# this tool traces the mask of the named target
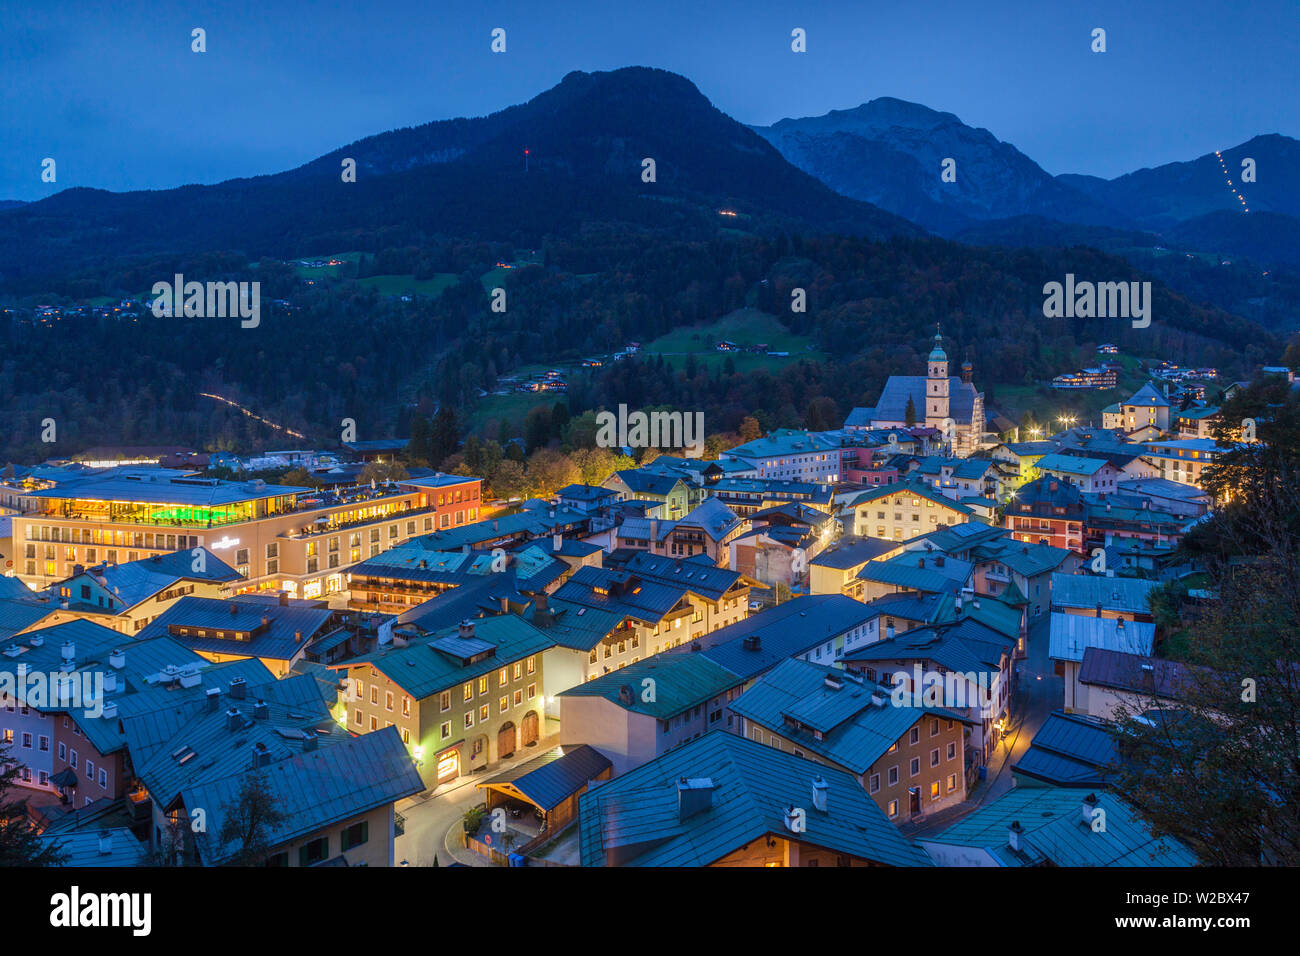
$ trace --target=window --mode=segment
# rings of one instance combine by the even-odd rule
[[[490,710],[489,706],[486,704],[482,704],[479,710],[479,719],[481,722],[485,722],[489,720]]]
[[[363,716],[361,710],[357,709],[354,713],[354,721],[357,725],[361,725],[363,721]]]
[[[940,731],[938,719],[931,719],[930,724],[930,736],[934,736],[938,735]]]
[[[66,743],[60,742],[58,746],[58,759],[64,762],[67,758],[67,752]]]
[[[869,782],[869,793],[874,794],[878,792],[880,788],[880,775],[876,773],[870,775]]]
[[[920,767],[920,763],[919,758],[915,757],[910,760],[910,775],[914,777],[919,775]]]
[[[948,775],[948,791],[953,793],[957,788],[957,782],[958,778],[956,773]]]
[[[914,745],[919,743],[920,732],[919,727],[914,727],[910,730],[909,739],[909,743]]]
[[[378,687],[372,684],[370,691],[370,700],[371,704],[378,705]]]
[[[464,727],[467,729],[472,727],[474,722],[474,714],[472,710],[466,712],[464,715]]]
[[[521,679],[523,663],[518,661],[513,664],[513,673],[512,675],[513,679]]]
[[[894,766],[888,769],[888,781],[889,785],[896,785],[899,779],[898,766]]]
[[[940,761],[940,750],[936,748],[931,750],[930,757],[930,766],[935,767],[939,765]]]
[[[898,800],[891,800],[888,804],[888,808],[887,813],[888,817],[892,819],[898,816],[899,805]]]
[[[302,846],[299,851],[299,864],[304,867],[313,865],[326,859],[328,852],[328,836],[310,842]]]
[[[535,699],[536,695],[536,683],[528,684],[527,691],[527,698],[531,700]]]
[[[931,782],[930,789],[930,797],[932,800],[940,798],[941,793],[941,786],[940,781],[936,780]]]
[[[527,658],[526,662],[527,672],[529,674],[534,674],[536,667],[536,659],[535,655]],[[636,646],[636,640],[634,637],[634,646]]]
[[[954,741],[947,744],[947,750],[946,759],[951,760],[955,758],[956,754],[956,745]]]
[[[499,699],[499,713],[505,713],[509,708],[509,700],[508,696],[501,696]]]
[[[368,838],[368,821],[362,820],[342,830],[341,835],[341,850],[346,851],[367,842]]]
[[[471,681],[463,685],[463,697],[464,701],[470,701],[473,696],[473,685]]]
[[[107,776],[106,771],[102,766],[99,771],[98,781],[101,788],[107,788]]]
[[[392,691],[387,691],[385,697],[385,707],[388,712],[392,712],[394,708],[394,696]]]
[[[499,686],[505,687],[509,679],[508,674],[508,668],[501,668],[498,673],[498,680]]]
[[[483,676],[479,678],[478,687],[478,694],[486,694],[488,690],[488,676]]]
[[[407,695],[403,695],[401,712],[404,717],[411,717],[411,698]],[[448,707],[450,702],[450,695],[447,693]]]

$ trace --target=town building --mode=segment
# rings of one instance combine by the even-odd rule
[[[582,866],[751,866],[756,867],[925,866],[928,857],[906,841],[851,774],[823,766],[724,731],[717,731],[670,751],[632,771],[588,789],[579,802]]]
[[[970,718],[943,708],[896,706],[891,697],[892,688],[871,684],[860,672],[789,659],[770,670],[731,704],[731,711],[741,720],[736,732],[755,741],[851,773],[894,823],[908,822],[961,803],[967,796],[963,730]]]

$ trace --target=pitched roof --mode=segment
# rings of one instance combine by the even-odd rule
[[[548,812],[582,788],[612,766],[612,762],[599,751],[588,745],[582,744],[575,746],[557,747],[537,757],[518,765],[477,784],[477,788],[482,789],[495,784],[510,784],[513,789],[543,810]]]
[[[1029,748],[1012,767],[1013,772],[1055,785],[1099,787],[1106,783],[1106,774],[1102,769],[1115,762],[1118,752],[1115,740],[1104,721],[1082,714],[1069,714],[1058,711],[1049,715],[1035,734]]]
[[[737,675],[699,653],[658,654],[572,687],[558,694],[559,698],[601,697],[630,711],[666,720],[722,694],[744,682]]]
[[[299,675],[246,688],[247,696],[241,700],[225,696],[185,702],[122,719],[134,770],[160,808],[170,808],[181,790],[242,772],[250,766],[253,748],[264,749],[274,763],[301,750],[307,736],[315,736],[323,749],[348,736],[333,721],[315,678]],[[266,702],[266,716],[253,717],[258,700]]]
[[[838,543],[820,553],[809,562],[811,565],[846,570],[861,565],[886,553],[897,547],[897,543],[876,538],[866,537],[848,543],[843,539]]]
[[[1141,387],[1137,392],[1122,404],[1127,406],[1150,407],[1171,407],[1170,404],[1153,384],[1149,382]]]
[[[788,807],[806,807],[806,830],[790,838],[839,853],[896,866],[929,866],[928,858],[904,838],[852,775],[802,759],[725,731],[714,731],[675,749],[615,779],[593,787],[580,798],[580,837],[583,866],[609,866],[611,853],[622,866],[706,866],[769,833],[781,837],[789,833],[783,821]],[[677,786],[682,779],[706,780],[713,786],[708,807],[681,819]],[[827,811],[817,811],[810,803],[813,777],[820,776],[827,784]]]
[[[1195,671],[1179,662],[1125,652],[1103,647],[1090,646],[1085,649],[1078,677],[1080,683],[1169,699],[1178,699],[1190,690],[1195,680]]]
[[[1086,788],[1040,787],[1016,787],[936,835],[921,837],[922,845],[974,847],[989,851],[1003,866],[1027,866],[1049,862],[1057,866],[1195,866],[1196,859],[1183,845],[1170,838],[1155,838],[1127,804],[1107,791],[1100,795],[1097,807],[1105,812],[1105,830],[1095,831],[1082,818],[1083,799],[1091,792]],[[1024,830],[1019,854],[1008,847],[1008,827],[1017,821]]]
[[[1099,604],[1106,610],[1135,614],[1150,614],[1147,600],[1149,592],[1159,586],[1159,582],[1134,578],[1106,577],[1078,574],[1053,573],[1051,580],[1052,606],[1094,610]]]
[[[368,665],[379,671],[417,700],[456,686],[505,666],[509,663],[541,652],[554,645],[554,641],[522,618],[512,614],[474,619],[472,636],[462,637],[458,625],[411,638],[406,647],[388,647],[329,665],[333,670],[347,670]]]
[[[1054,660],[1081,662],[1087,647],[1103,648],[1129,654],[1150,655],[1154,645],[1155,624],[1127,621],[1117,618],[1101,618],[1053,611],[1050,623],[1049,657]]]
[[[843,594],[830,594],[798,597],[696,639],[704,650],[694,652],[679,647],[673,653],[698,653],[747,680],[790,657],[803,654],[832,638],[864,624],[875,616],[875,612],[866,605]]]
[[[326,607],[291,603],[287,605],[239,596],[224,600],[190,595],[178,600],[140,632],[140,638],[171,636],[187,647],[199,652],[230,654],[274,660],[292,660],[331,620],[336,612]],[[222,632],[251,635],[245,640],[217,636]]]
[[[424,784],[395,726],[357,736],[346,736],[333,745],[308,751],[299,749],[259,770],[248,769],[185,788],[180,797],[187,809],[201,807],[207,810],[207,828],[195,834],[201,858],[210,865],[221,863],[239,850],[235,842],[219,843],[225,810],[236,805],[245,779],[257,772],[267,781],[275,803],[286,818],[268,834],[268,845],[274,847],[297,840],[318,830],[423,791]],[[374,836],[387,840],[386,832]]]
[[[925,417],[928,378],[924,376],[889,376],[876,406],[873,421],[892,422],[906,422],[906,408],[910,397],[917,421],[924,423]],[[963,382],[959,376],[950,376],[948,380],[949,388],[949,416],[959,425],[971,425],[975,400],[978,394],[973,384]]]
[[[864,773],[924,716],[934,716],[965,722],[966,718],[945,709],[892,705],[890,688],[879,688],[848,671],[789,658],[759,678],[747,691],[729,705],[731,711],[793,741],[798,747],[823,757],[856,774]]]

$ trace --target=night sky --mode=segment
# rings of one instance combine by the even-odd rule
[[[950,112],[1016,146],[1051,173],[1078,172],[1108,177],[1233,146],[1263,132],[1300,135],[1300,16],[1295,0],[1067,2],[779,3],[756,0],[582,0],[578,2],[238,2],[157,4],[115,0],[106,3],[6,4],[0,23],[0,198],[35,199],[75,185],[118,190],[159,188],[281,171],[372,133],[465,115],[482,115],[531,98],[573,70],[604,70],[633,65],[660,67],[687,75],[718,108],[742,122],[760,124],[850,107],[877,96],[894,96]],[[507,53],[493,55],[489,47],[492,27],[507,29]],[[58,162],[58,183],[40,182],[41,160],[50,155]],[[807,29],[808,53],[791,53],[790,30]],[[1106,28],[1108,53],[1090,52],[1092,28]],[[207,53],[190,52],[190,30],[207,29]]]

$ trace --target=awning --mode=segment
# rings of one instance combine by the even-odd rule
[[[74,771],[69,767],[50,777],[50,782],[55,786],[61,788],[71,788],[75,789],[78,785],[78,780]]]

